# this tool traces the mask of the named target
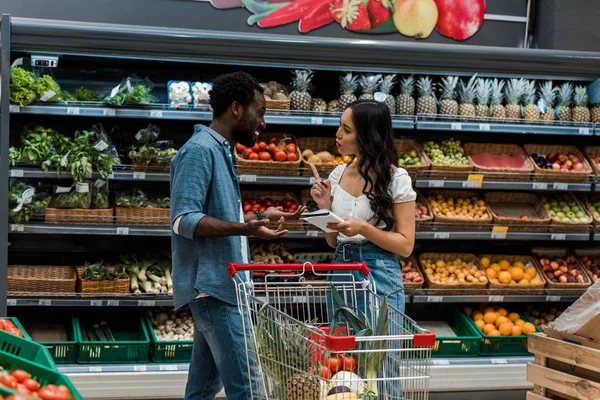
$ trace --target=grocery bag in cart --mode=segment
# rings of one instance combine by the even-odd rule
[[[435,343],[435,334],[427,331],[411,319],[387,303],[387,296],[377,295],[368,267],[364,264],[305,264],[229,264],[228,269],[236,284],[238,305],[244,324],[246,352],[252,384],[252,399],[295,400],[397,400],[401,399],[428,400],[429,374],[431,351]],[[248,280],[240,271],[264,271],[264,280],[258,281]],[[357,279],[353,271],[359,271],[364,279]]]

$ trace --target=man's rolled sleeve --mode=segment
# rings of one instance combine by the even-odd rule
[[[174,233],[189,239],[194,239],[194,233],[199,222],[205,215],[206,203],[212,177],[212,156],[210,151],[200,146],[195,145],[181,149],[173,160],[171,171],[171,226],[174,227],[175,221],[179,218],[178,227]]]

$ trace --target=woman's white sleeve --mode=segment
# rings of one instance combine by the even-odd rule
[[[331,195],[334,196],[340,180],[344,170],[345,166],[346,165],[342,164],[337,167],[330,173],[328,178],[330,182],[331,186]]]
[[[393,201],[395,204],[408,202],[415,201],[417,196],[415,192],[412,187],[412,182],[410,176],[405,172],[397,172],[394,177],[392,184],[392,193]]]

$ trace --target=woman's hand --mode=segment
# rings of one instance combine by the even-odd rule
[[[352,237],[357,235],[361,235],[364,231],[365,227],[369,226],[367,222],[358,218],[350,216],[340,217],[345,221],[338,223],[328,223],[327,228],[343,234],[348,237]]]
[[[315,183],[311,189],[311,196],[315,202],[316,202],[320,209],[331,209],[331,185],[329,180],[322,180],[315,166],[311,162],[310,167],[312,168],[313,174],[315,178]]]

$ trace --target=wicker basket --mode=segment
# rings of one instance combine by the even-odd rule
[[[528,265],[533,266],[536,270],[536,278],[540,280],[541,284],[530,284],[526,285],[516,284],[510,284],[494,283],[490,281],[489,288],[494,289],[494,293],[503,294],[517,294],[521,295],[538,294],[544,294],[544,288],[546,285],[547,281],[543,273],[540,273],[533,258],[527,255],[494,255],[484,254],[479,256],[479,260],[484,257],[490,259],[490,264],[496,263],[500,260],[505,260],[513,264],[519,261],[523,263],[527,267]]]
[[[595,200],[600,200],[600,196],[597,195],[599,194],[593,194],[589,195],[583,195],[579,198],[581,204],[584,208],[586,213],[592,218],[592,225],[595,226],[599,226],[600,224],[600,220],[595,217],[588,206],[588,201]]]
[[[588,222],[568,222],[560,221],[556,219],[550,215],[551,220],[550,231],[553,232],[586,232],[590,231],[590,227],[593,222],[593,218],[588,214],[586,209],[584,205],[571,193],[566,193],[562,195],[565,201],[575,201],[581,210],[586,214],[588,218]],[[545,196],[550,199],[554,197],[546,195]],[[559,197],[557,200],[561,200]]]
[[[429,159],[430,161],[430,171],[424,175],[433,178],[448,178],[449,176],[448,172],[455,174],[460,174],[464,172],[466,180],[466,173],[473,170],[473,166],[469,159],[470,165],[464,166],[457,166],[441,164],[436,164],[433,160]],[[421,142],[421,146],[423,147]]]
[[[484,205],[486,209],[485,214],[487,217],[480,219],[476,219],[456,217],[449,217],[435,212],[434,208],[434,204],[430,202],[429,206],[433,213],[434,221],[437,222],[453,223],[467,225],[476,225],[489,224],[492,222],[492,218],[488,208]],[[428,191],[428,196],[436,197],[438,194],[455,199],[476,197],[480,200],[483,200],[479,194],[475,192],[452,190],[444,190],[440,191]]]
[[[414,256],[410,256],[410,257],[403,259],[402,258],[402,262],[401,267],[404,268],[405,267],[407,262],[411,262],[411,268],[415,269],[420,274],[423,279],[423,281],[422,281],[418,283],[413,283],[403,282],[403,285],[405,289],[412,290],[420,289],[422,288],[424,284],[424,275],[423,271],[419,268],[418,262]]]
[[[584,155],[580,152],[578,148],[573,146],[534,144],[523,145],[530,161],[534,166],[535,176],[534,174],[534,180],[567,182],[580,182],[589,181],[592,170]],[[585,167],[585,171],[580,172],[576,171],[558,170],[551,170],[539,168],[535,163],[531,155],[534,153],[539,154],[562,153],[566,154],[573,153],[579,158]]]
[[[310,149],[316,154],[323,151],[327,151],[330,152],[332,144],[335,144],[335,138],[319,137],[306,137],[297,139],[298,145],[302,150]],[[324,162],[322,163],[313,163],[322,177],[327,177],[335,168],[342,164],[335,162]],[[306,176],[313,176],[313,172],[308,163],[302,156],[301,159],[301,167],[302,165],[301,175]]]
[[[139,164],[132,161],[132,167],[131,165],[132,170],[136,171],[157,172],[169,172],[170,170],[170,164],[163,165],[155,164],[146,165],[142,164]]]
[[[409,172],[416,171],[427,170],[431,168],[431,161],[427,155],[426,155],[421,146],[416,140],[410,139],[394,139],[394,145],[396,150],[398,154],[403,153],[407,153],[413,150],[416,151],[422,165],[406,165],[402,166],[405,170]]]
[[[128,296],[131,294],[130,289],[130,279],[127,275],[125,279],[97,281],[86,280],[81,276],[86,267],[76,267],[77,275],[77,290],[80,294],[81,297],[98,297],[103,295],[110,296]]]
[[[521,180],[529,180],[534,169],[532,162],[523,149],[519,146],[511,144],[500,144],[478,143],[468,143],[464,145],[465,153],[474,167],[474,171],[485,173],[494,173],[486,178],[493,180],[512,179]],[[471,156],[482,153],[489,153],[493,155],[512,155],[521,154],[528,166],[524,169],[503,168],[478,166],[473,160]]]
[[[448,294],[486,294],[486,288],[489,282],[479,262],[478,258],[473,254],[461,253],[422,253],[419,257],[419,266],[424,275],[426,286],[431,289],[442,290]],[[462,283],[458,282],[454,283],[448,283],[444,284],[432,282],[429,275],[425,273],[426,269],[423,262],[428,259],[434,261],[441,260],[446,262],[456,260],[458,258],[476,267],[478,271],[483,271],[486,278],[485,282],[471,283]]]
[[[592,162],[591,156],[598,158],[600,157],[600,146],[587,146],[583,148],[585,155],[586,159],[591,167],[595,175],[600,175],[600,170],[593,161]]]
[[[271,175],[297,176],[300,174],[301,154],[300,146],[297,145],[296,153],[297,155],[297,161],[275,161],[271,160],[267,161],[257,160],[248,160],[241,157],[236,148],[234,151],[235,161],[237,166],[236,170],[240,174]],[[277,134],[269,134],[263,133],[259,136],[258,141],[262,141],[269,137]],[[286,134],[292,138],[292,142],[297,144],[296,138],[292,135]]]
[[[71,266],[40,266],[18,265],[10,265],[8,268],[8,296],[29,296],[38,292],[41,296],[74,296],[76,289],[76,272]]]
[[[433,218],[432,214],[432,210],[426,196],[425,196],[418,190],[414,190],[417,194],[417,198],[416,202],[419,203],[426,208],[427,208],[428,212],[429,215],[416,220],[417,223],[422,222],[429,222],[434,219]]]
[[[51,224],[113,224],[114,222],[113,215],[114,217],[114,211],[112,208],[108,209],[68,209],[46,208],[45,222]]]
[[[578,260],[575,267],[580,273],[584,279],[584,283],[556,283],[546,279],[546,284],[547,288],[552,290],[552,294],[561,295],[581,295],[592,283],[589,275],[581,265]],[[539,261],[539,257],[544,257],[544,254],[538,254],[533,257],[537,269],[540,274],[544,274],[543,269]],[[566,250],[565,253],[566,256]]]
[[[503,192],[489,192],[485,194],[485,200],[489,211],[492,216],[494,224],[508,224],[511,231],[547,231],[547,227],[550,223],[551,219],[547,212],[535,194],[531,193]],[[514,217],[506,217],[500,218],[494,208],[494,204],[500,204],[503,203],[513,203],[517,205],[524,204],[532,205],[538,217],[525,220]]]
[[[291,100],[290,99],[284,100],[274,100],[270,99],[272,100],[266,100],[266,106],[267,110],[275,110],[279,111],[282,110],[289,111],[290,109]]]
[[[143,207],[138,208],[116,207],[115,210],[117,224],[128,225],[170,225],[170,208],[165,208]]]
[[[303,203],[294,195],[290,192],[286,191],[275,191],[253,190],[245,190],[241,192],[243,200],[250,199],[262,199],[269,198],[274,201],[287,200],[287,199],[292,200],[299,206]],[[284,228],[290,230],[296,231],[305,229],[305,226],[301,219],[298,221],[290,221],[283,224]]]

